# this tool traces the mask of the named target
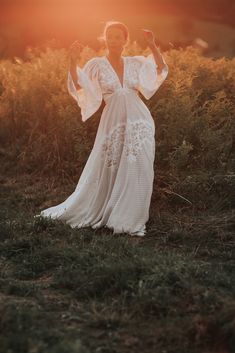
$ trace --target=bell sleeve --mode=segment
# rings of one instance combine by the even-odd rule
[[[138,80],[138,89],[141,93],[146,99],[150,99],[152,97],[162,84],[166,78],[168,74],[169,69],[167,64],[166,64],[165,60],[162,55],[162,58],[165,65],[162,70],[160,74],[156,71],[158,66],[155,61],[153,54],[152,53],[147,56],[148,57],[142,56],[137,56],[141,63],[141,65],[139,69]]]
[[[77,64],[76,70],[78,79],[77,82],[81,87],[80,89],[76,89],[70,71],[68,71],[67,86],[69,93],[76,101],[81,110],[82,121],[84,122],[94,114],[99,108],[102,102],[102,93],[98,78],[98,67],[97,58],[92,58],[86,62],[83,68],[80,68]]]

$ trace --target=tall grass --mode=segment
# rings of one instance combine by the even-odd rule
[[[1,153],[9,163],[14,165],[17,171],[25,170],[29,173],[40,174],[54,174],[70,178],[77,176],[85,162],[91,149],[99,123],[102,107],[86,123],[82,122],[79,108],[68,92],[67,87],[68,55],[65,49],[52,49],[48,46],[46,50],[35,50],[26,62],[16,58],[14,62],[7,60],[0,61],[0,129]],[[195,48],[189,47],[185,50],[171,50],[164,53],[165,59],[169,66],[169,76],[163,85],[151,100],[147,101],[142,97],[150,109],[156,124],[156,167],[167,172],[188,174],[195,172],[229,173],[233,171],[235,166],[234,145],[235,125],[235,85],[234,81],[235,71],[235,60],[204,58]],[[133,42],[123,55],[146,55],[148,50],[144,51]],[[82,67],[86,61],[95,55],[103,55],[102,51],[97,53],[86,47],[83,52],[80,64]]]
[[[156,141],[155,178],[147,238],[133,239],[122,234],[117,236],[106,230],[74,229],[59,221],[32,217],[39,209],[60,201],[62,191],[68,196],[69,180],[75,183],[92,147],[102,108],[84,124],[76,102],[69,96],[66,85],[68,65],[68,56],[65,50],[35,50],[27,62],[16,59],[14,63],[7,60],[0,62],[0,160],[2,170],[0,188],[1,203],[0,214],[0,353],[51,352],[55,353],[126,352],[166,352],[171,353],[234,352],[235,339],[234,330],[234,224],[235,185],[234,170],[234,114],[235,86],[234,82],[235,60],[202,58],[195,49],[190,47],[183,51],[172,50],[163,54],[170,68],[169,77],[153,98],[145,103],[149,106],[156,124]],[[85,47],[81,62],[81,66],[91,57],[98,54]],[[148,54],[131,44],[125,55]],[[66,181],[64,188],[56,187],[60,181]]]

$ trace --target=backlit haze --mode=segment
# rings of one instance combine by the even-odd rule
[[[10,0],[6,1],[2,0],[0,7],[0,57],[7,57],[13,55],[22,55],[27,46],[36,46],[47,41],[53,40],[61,47],[67,47],[76,39],[89,46],[98,49],[100,45],[97,38],[101,33],[105,21],[112,20],[122,21],[128,25],[130,32],[131,40],[136,40],[142,46],[146,45],[140,28],[148,28],[153,30],[157,39],[164,49],[168,49],[172,42],[176,47],[181,42],[186,44],[198,38],[204,41],[216,52],[227,55],[234,55],[235,47],[235,28],[232,14],[235,8],[230,0],[219,1],[199,0],[192,0],[188,2],[184,0],[135,1],[93,0]]]

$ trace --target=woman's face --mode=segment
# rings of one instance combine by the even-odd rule
[[[125,35],[123,31],[119,28],[111,27],[106,32],[106,47],[107,47],[109,51],[115,52],[119,52],[123,50],[123,48],[126,43]]]

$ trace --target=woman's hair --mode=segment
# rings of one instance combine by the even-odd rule
[[[112,21],[114,20],[105,22],[105,25],[102,34],[97,38],[99,41],[104,42],[106,41],[106,38],[107,30],[112,27],[118,28],[122,30],[124,34],[126,41],[125,47],[129,42],[130,38],[129,37],[129,31],[127,26],[123,23],[119,21]]]

